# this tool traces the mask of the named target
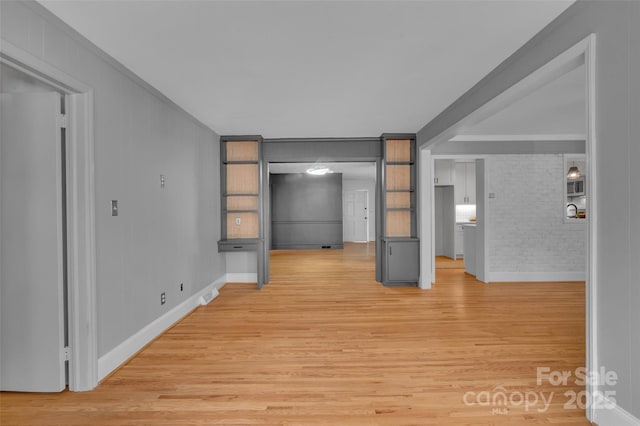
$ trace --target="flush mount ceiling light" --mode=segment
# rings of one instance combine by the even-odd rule
[[[574,179],[580,177],[580,173],[578,167],[576,166],[571,166],[566,177]]]
[[[321,166],[315,166],[306,170],[306,173],[313,175],[324,175],[328,173],[332,173],[331,169],[327,167]]]

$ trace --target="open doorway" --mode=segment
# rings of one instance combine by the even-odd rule
[[[372,278],[375,269],[376,203],[376,162],[318,162],[284,163],[270,162],[268,166],[269,174],[269,192],[266,196],[269,201],[269,239],[270,250],[342,250],[346,259],[355,256],[371,257],[370,271]],[[314,253],[310,251],[306,254],[310,256]]]
[[[596,192],[593,184],[597,170],[594,107],[595,103],[594,76],[594,37],[590,36],[484,104],[479,105],[426,143],[421,150],[421,182],[428,183],[434,176],[433,159],[444,154],[478,155],[477,165],[478,228],[475,235],[477,278],[482,281],[573,281],[586,284],[586,367],[590,373],[598,366],[594,349],[597,336],[595,326],[597,285],[594,270],[596,263]],[[582,120],[582,126],[576,131],[530,132],[514,132],[508,129],[504,133],[491,132],[482,135],[482,126],[491,127],[493,118],[508,116],[519,101],[545,91],[559,93],[555,85],[572,75],[578,75],[582,78],[577,87],[581,102],[573,112]],[[568,243],[576,249],[567,249],[561,259],[567,260],[566,253],[572,253],[572,264],[564,271],[555,266],[533,271],[518,269],[504,274],[505,264],[496,261],[499,250],[506,249],[512,261],[525,252],[508,244],[496,245],[506,233],[518,233],[517,221],[534,223],[542,218],[552,218],[552,230],[538,231],[545,241],[561,236],[561,243],[552,250],[535,250],[538,259],[529,259],[524,265],[531,265]],[[431,265],[429,280],[420,284],[427,289],[435,279],[433,239],[433,190],[423,195],[422,212],[423,265]],[[576,99],[564,98],[562,103],[541,105],[549,118],[544,124],[565,125],[572,121],[560,118],[569,110],[567,102]],[[586,175],[582,180],[584,191],[572,181],[564,155],[583,155]],[[522,109],[519,118],[513,124],[517,126],[543,123],[532,119],[532,114],[522,116]],[[585,195],[584,205],[569,206],[569,190],[573,196]],[[523,195],[531,196],[535,206],[533,210],[521,208]],[[496,218],[507,217],[502,209],[512,213],[510,220],[496,227]],[[592,384],[587,384],[587,394],[594,395]],[[542,203],[539,193],[547,193]],[[567,238],[562,236],[563,231],[572,234]],[[517,223],[514,227],[510,225],[512,219]],[[535,212],[531,220],[528,215]],[[511,188],[514,181],[517,188]]]
[[[270,247],[274,249],[285,248],[291,249],[318,248],[341,248],[345,242],[371,243],[375,241],[376,205],[376,164],[372,162],[349,162],[279,163],[271,162],[269,166],[269,188],[271,236]]]

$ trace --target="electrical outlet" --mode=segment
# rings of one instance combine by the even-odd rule
[[[164,292],[162,292],[160,298],[161,305],[164,305],[166,302],[166,293]]]
[[[165,175],[160,174],[162,175],[160,175],[160,180],[161,188],[164,188],[165,186]]]
[[[183,283],[180,283],[180,290],[182,293],[183,289]]]
[[[240,217],[236,217],[235,220],[235,224],[237,225],[241,225],[241,219]]]
[[[114,216],[118,216],[118,200],[112,200],[111,203],[111,215]]]

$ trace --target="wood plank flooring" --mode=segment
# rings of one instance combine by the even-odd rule
[[[436,256],[435,260],[437,269],[449,269],[464,268],[464,259],[460,258],[455,260],[444,256]]]
[[[588,424],[581,409],[564,407],[570,399],[563,393],[582,390],[571,378],[566,386],[536,385],[536,367],[572,371],[585,364],[584,283],[479,283],[459,269],[437,270],[437,284],[429,292],[410,287],[386,288],[374,281],[373,245],[347,244],[346,250],[272,251],[272,282],[259,292],[254,285],[228,284],[210,305],[198,308],[106,380],[95,391],[83,393],[37,394],[0,393],[1,425],[223,425],[393,425]],[[547,411],[541,401],[527,409],[519,396],[529,397],[530,404],[542,392],[546,398],[554,393]],[[511,398],[511,403],[499,405],[501,394]],[[495,404],[485,404],[487,398],[498,397]]]

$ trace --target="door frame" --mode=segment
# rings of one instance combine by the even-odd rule
[[[433,224],[433,160],[431,149],[450,140],[461,127],[475,124],[492,115],[516,101],[569,71],[584,65],[586,76],[586,112],[587,125],[585,142],[587,167],[587,221],[586,290],[586,365],[589,374],[595,375],[599,366],[597,354],[598,331],[597,327],[598,309],[597,299],[598,281],[597,268],[598,250],[597,239],[598,233],[597,188],[596,184],[599,171],[597,162],[596,101],[596,34],[591,34],[551,60],[489,101],[483,104],[420,146],[420,180],[426,190],[420,200],[421,222],[421,270],[426,272],[421,277],[420,287],[427,289],[431,287],[435,276],[434,248],[431,239]],[[594,420],[599,401],[598,383],[592,380],[587,380],[586,389],[588,397],[586,415],[589,420]]]
[[[7,41],[3,40],[0,51],[0,62],[38,79],[58,89],[66,95],[68,108],[67,147],[66,159],[67,165],[67,242],[69,347],[69,391],[86,391],[95,388],[98,383],[97,310],[96,295],[95,195],[94,174],[93,93],[92,88]]]

